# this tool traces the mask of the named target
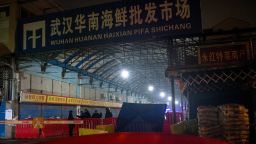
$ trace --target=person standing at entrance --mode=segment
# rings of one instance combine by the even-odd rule
[[[91,114],[90,113],[86,108],[84,112],[84,117],[82,118],[91,118]]]
[[[96,109],[92,116],[92,118],[99,118],[100,115]]]
[[[69,136],[73,136],[73,132],[74,126],[73,124],[70,124],[68,125],[69,129]],[[73,111],[71,110],[69,111],[68,120],[74,120],[73,113]]]
[[[111,118],[112,117],[112,113],[109,108],[106,108],[105,118]]]

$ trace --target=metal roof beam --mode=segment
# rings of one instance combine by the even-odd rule
[[[119,63],[117,63],[113,65],[106,69],[100,73],[98,74],[102,76],[103,76],[109,72],[109,71],[118,66],[122,64]]]
[[[108,73],[110,73],[108,75],[104,77],[104,75],[102,75],[103,77],[107,79],[117,72],[122,68],[120,67],[114,67],[110,69],[109,69]],[[120,63],[120,65],[121,65],[121,64]]]
[[[139,78],[137,78],[141,75],[137,73],[138,74],[134,74],[136,75],[132,77],[129,81],[125,81],[123,84],[125,87],[129,85],[131,83],[133,83],[139,80]],[[117,82],[118,82],[118,81],[117,80]]]
[[[135,84],[129,84],[134,86],[131,87],[131,90],[135,91],[135,88],[137,92],[137,89],[141,87],[141,86],[145,84],[146,83],[144,83],[141,81]],[[140,93],[141,91],[143,89],[140,89]]]
[[[101,81],[105,83],[107,83],[114,86],[114,87],[118,87],[118,88],[127,90],[131,90],[131,88],[122,86],[120,83],[117,83],[106,79],[100,76],[89,72],[81,69],[77,67],[66,64],[63,63],[57,60],[51,60],[49,61],[48,62],[48,63],[53,65],[61,67],[65,69],[67,69],[71,71],[74,71],[83,75],[83,76],[87,76],[91,77],[96,80]]]
[[[99,50],[97,51],[93,52],[95,53],[90,54],[82,59],[75,67],[79,68],[83,63],[89,60],[91,59],[89,58],[91,58],[101,52],[103,52]]]
[[[106,55],[93,62],[83,70],[87,71],[91,68],[96,64],[102,60],[103,60],[108,57],[110,56],[108,55]]]
[[[67,64],[74,58],[80,54],[82,50],[81,49],[75,52],[67,58],[66,57],[65,61],[62,63]]]
[[[100,72],[101,69],[102,71],[102,69],[116,61],[117,60],[113,59],[109,61],[100,67],[98,68],[94,71],[92,72],[95,73]]]

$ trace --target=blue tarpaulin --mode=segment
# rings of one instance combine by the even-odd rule
[[[162,130],[164,118],[165,108],[166,110],[166,105],[164,104],[141,104],[127,103],[123,103],[123,105],[120,112],[117,120],[117,124],[116,131],[119,132],[161,132]]]

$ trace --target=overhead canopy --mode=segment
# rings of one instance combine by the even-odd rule
[[[201,33],[200,1],[198,0],[180,3],[179,1],[170,2],[162,0],[153,2],[148,0],[138,1],[116,2],[65,11],[27,19],[21,19],[18,24],[17,33],[17,50],[19,54],[36,54],[32,57],[39,60],[40,69],[36,68],[29,68],[29,64],[33,66],[37,64],[26,63],[21,64],[21,68],[28,68],[27,71],[32,71],[45,73],[47,72],[52,73],[52,77],[71,78],[76,82],[77,74],[80,79],[84,79],[83,84],[97,85],[101,87],[113,88],[117,90],[129,92],[139,96],[146,95],[148,86],[153,85],[158,92],[163,91],[170,95],[170,86],[165,76],[165,71],[168,66],[168,50],[171,46],[172,38],[187,37]],[[124,68],[129,72],[129,79],[124,79],[119,75]],[[183,12],[180,10],[183,4],[188,9]],[[123,16],[119,17],[121,8],[125,10]],[[56,68],[50,69],[48,65],[60,67],[63,69]],[[29,1],[24,1],[23,6],[29,4]],[[69,73],[76,72],[76,75],[69,76]],[[173,9],[177,12],[175,14],[171,13]],[[151,6],[154,10],[148,10]],[[45,3],[51,5],[54,3]],[[186,41],[184,39],[179,41]],[[148,94],[152,96],[152,93]]]

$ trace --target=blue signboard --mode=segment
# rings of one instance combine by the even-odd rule
[[[189,36],[187,35],[199,34],[201,31],[201,25],[200,0],[159,0],[155,1],[151,0],[142,0],[144,1],[128,2],[119,2],[104,4],[96,6],[82,8],[31,18],[33,19],[19,19],[17,31],[17,50],[19,53],[38,52],[53,50],[60,50],[69,48],[84,47],[107,43],[119,43],[143,40],[148,40],[154,38],[160,38],[165,36],[172,37]]]

